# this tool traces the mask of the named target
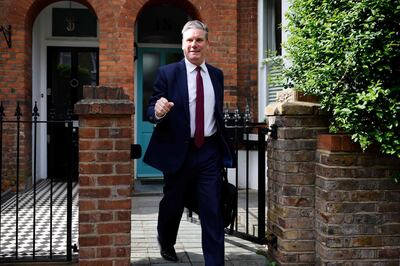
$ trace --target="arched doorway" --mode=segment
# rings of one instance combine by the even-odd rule
[[[135,41],[137,40],[135,44],[136,50],[136,91],[136,121],[137,143],[141,144],[143,150],[146,150],[148,144],[152,133],[154,125],[147,121],[146,114],[146,109],[148,101],[152,93],[153,83],[159,66],[179,61],[183,58],[181,46],[181,29],[186,22],[194,18],[181,7],[169,4],[160,4],[156,5],[145,6],[138,16],[136,27]],[[141,179],[150,178],[157,178],[162,176],[162,173],[147,165],[141,160],[137,160],[136,177]]]
[[[36,139],[38,149],[36,153],[36,179],[54,178],[64,181],[71,171],[70,153],[75,153],[74,174],[77,178],[78,154],[78,146],[72,147],[71,130],[78,130],[77,118],[73,114],[73,105],[82,98],[82,85],[98,85],[98,42],[98,24],[96,15],[84,5],[71,1],[61,1],[49,5],[41,11],[34,21],[32,33],[33,40],[32,44],[32,102],[37,105],[40,116],[38,120],[56,120],[60,121],[72,118],[75,126],[68,131],[63,123],[39,124]]]

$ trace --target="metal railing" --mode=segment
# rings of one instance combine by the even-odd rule
[[[234,229],[226,229],[227,233],[261,244],[267,244],[266,232],[266,155],[267,136],[276,140],[277,134],[277,129],[276,125],[269,126],[265,123],[255,123],[251,122],[251,114],[248,106],[246,106],[245,112],[241,114],[237,108],[232,114],[225,110],[224,117],[225,126],[235,150],[236,160],[236,168],[232,169],[234,173],[234,183],[238,189],[237,214]],[[251,178],[258,186],[250,188],[250,182]],[[244,185],[239,185],[239,180],[244,180]],[[256,156],[251,156],[251,153],[256,153]],[[241,152],[244,156],[238,156]]]
[[[251,113],[247,105],[244,113],[240,113],[237,108],[234,112],[224,111],[224,123],[231,143],[235,151],[236,168],[232,168],[226,169],[228,174],[228,180],[238,188],[238,199],[236,202],[236,217],[234,226],[226,229],[226,233],[260,244],[265,244],[268,242],[266,234],[266,153],[267,137],[277,139],[277,126],[273,125],[269,126],[265,123],[251,123]],[[196,221],[196,219],[191,211],[188,211],[188,218],[192,221]],[[254,181],[257,180],[257,187],[250,188],[250,180]],[[255,154],[256,152],[256,156],[250,156]]]
[[[77,192],[73,198],[73,181],[76,177],[76,152],[72,151],[78,146],[78,136],[77,129],[70,116],[65,120],[54,120],[55,116],[49,115],[49,121],[39,121],[39,114],[37,104],[33,105],[32,120],[24,120],[19,102],[15,109],[15,116],[9,120],[6,119],[5,110],[2,101],[0,107],[0,184],[11,179],[15,180],[12,194],[8,191],[6,200],[4,192],[0,191],[0,262],[35,261],[72,261],[72,251],[77,251],[76,243],[72,245],[72,212],[73,204],[77,199]],[[38,142],[37,138],[38,126],[45,124],[49,133],[55,125],[64,124],[65,130],[68,130],[72,140],[69,162],[70,168],[66,182],[58,182],[50,176],[46,179],[37,178],[37,168]],[[32,142],[31,146],[32,156],[32,168],[21,173],[21,159],[27,160],[29,165],[29,158],[22,157],[27,155],[26,140],[21,146],[21,136],[30,135],[25,133],[31,129],[32,135]],[[6,167],[10,165],[10,160],[14,160],[15,176],[11,177],[8,170],[3,168],[6,160]],[[32,185],[24,188],[19,184],[26,178],[32,179]],[[59,243],[55,244],[60,238],[64,247],[64,251],[60,249]],[[15,155],[9,156],[5,153],[12,150]],[[26,176],[30,171],[33,176]],[[21,157],[21,148],[24,152]],[[21,130],[22,125],[26,126]],[[25,168],[27,164],[25,160]]]

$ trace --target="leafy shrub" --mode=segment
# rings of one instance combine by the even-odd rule
[[[373,143],[377,144],[382,152],[400,157],[400,24],[400,3],[396,0],[292,0],[291,5],[287,14],[289,37],[285,45],[291,65],[286,72],[297,89],[307,94],[317,95],[321,100],[322,107],[332,113],[330,132],[343,131],[352,134],[352,138],[365,149]]]
[[[284,67],[284,61],[282,56],[281,55],[277,55],[277,51],[270,50],[266,50],[266,57],[262,62],[263,64],[267,66],[268,70],[267,81],[269,87],[284,87],[286,81],[283,75],[282,74]]]

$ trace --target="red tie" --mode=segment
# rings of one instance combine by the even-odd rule
[[[198,66],[196,69],[197,73],[196,80],[196,106],[195,125],[194,142],[196,147],[199,148],[204,144],[204,94],[203,81],[201,75],[201,67]]]

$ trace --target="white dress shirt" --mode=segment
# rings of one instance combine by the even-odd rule
[[[214,89],[212,84],[208,70],[204,61],[200,66],[201,68],[201,75],[203,80],[204,96],[204,135],[205,137],[213,135],[217,131],[214,117],[215,99]],[[185,58],[185,62],[187,75],[188,89],[189,100],[190,122],[191,133],[191,137],[194,137],[195,127],[196,101],[196,77],[197,73],[196,68],[197,66],[191,63]]]

